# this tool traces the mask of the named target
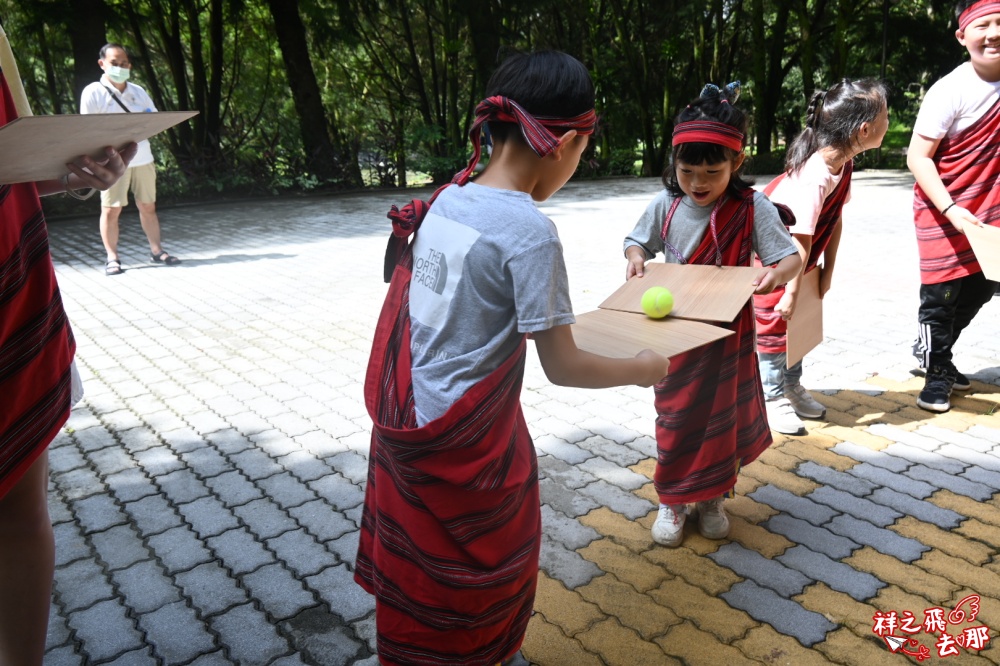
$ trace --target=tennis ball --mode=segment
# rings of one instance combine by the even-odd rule
[[[665,317],[671,312],[674,302],[673,294],[663,286],[654,286],[645,291],[641,300],[641,306],[644,313],[651,318],[658,319]]]

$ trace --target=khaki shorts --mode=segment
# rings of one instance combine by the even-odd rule
[[[156,175],[155,162],[143,165],[128,168],[123,176],[109,189],[101,192],[101,204],[105,207],[123,207],[128,205],[128,192],[130,188],[136,201],[142,203],[156,203]]]

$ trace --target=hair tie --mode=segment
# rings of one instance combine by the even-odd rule
[[[722,88],[712,83],[708,83],[704,85],[698,97],[707,98],[721,98],[720,103],[734,102],[738,100],[741,90],[741,82],[738,80],[726,84]]]

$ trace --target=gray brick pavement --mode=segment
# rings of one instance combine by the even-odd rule
[[[78,358],[88,394],[51,448],[51,511],[57,538],[57,566],[46,664],[307,665],[374,664],[374,601],[352,581],[367,463],[368,415],[360,393],[374,324],[385,288],[380,279],[388,206],[410,196],[384,192],[359,195],[285,199],[161,210],[165,242],[185,262],[177,268],[147,266],[134,210],[124,212],[121,246],[126,275],[108,280],[92,210],[86,219],[51,223],[53,255],[79,346]],[[969,517],[933,501],[942,488],[978,502],[995,499],[999,480],[1000,428],[985,420],[961,433],[933,423],[905,428],[898,408],[891,421],[870,423],[865,434],[890,442],[879,450],[863,443],[838,442],[828,451],[854,464],[836,470],[816,461],[800,464],[789,475],[821,484],[813,493],[795,493],[776,482],[756,486],[749,497],[777,512],[760,526],[793,546],[766,557],[733,541],[715,545],[703,555],[740,577],[718,597],[807,647],[823,640],[837,625],[800,604],[798,595],[819,581],[856,599],[867,599],[886,583],[840,562],[863,545],[908,563],[918,560],[930,547],[889,529],[903,514],[948,529]],[[603,535],[580,519],[604,506],[625,522],[649,520],[649,481],[637,467],[656,454],[649,392],[633,387],[594,392],[550,386],[530,353],[522,400],[538,452],[543,516],[542,571],[573,591],[606,573],[578,551],[599,543]],[[859,173],[856,180],[849,232],[844,235],[835,287],[826,298],[826,342],[808,356],[807,385],[834,400],[851,393],[874,397],[884,393],[867,381],[875,375],[906,382],[916,300],[907,176]],[[542,206],[561,230],[576,312],[591,311],[622,278],[621,240],[660,185],[656,179],[575,183]],[[1000,310],[991,303],[962,337],[955,362],[985,390],[1000,384]]]

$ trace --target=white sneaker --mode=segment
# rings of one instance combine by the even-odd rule
[[[723,507],[724,497],[720,496],[711,500],[697,503],[699,527],[699,531],[705,538],[716,540],[728,537],[730,526],[728,518]]]
[[[658,544],[670,547],[679,546],[683,539],[683,530],[687,514],[687,505],[668,505],[660,504],[658,515],[651,529],[653,540]]]
[[[791,386],[786,386],[784,390],[784,397],[788,399],[797,415],[802,418],[819,419],[824,417],[826,412],[826,407],[813,398],[809,391],[799,384]]]
[[[791,402],[786,398],[779,399],[765,402],[766,409],[769,426],[774,431],[785,434],[792,435],[805,435],[805,425],[796,414]]]

